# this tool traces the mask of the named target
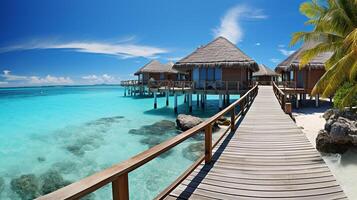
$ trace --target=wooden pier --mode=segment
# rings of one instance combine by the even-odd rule
[[[127,160],[42,197],[38,198],[43,200],[56,199],[77,199],[97,190],[108,184],[112,184],[112,195],[114,200],[129,200],[129,187],[128,174],[200,132],[205,131],[205,154],[195,162],[175,181],[156,198],[159,199],[203,199],[207,200],[216,199],[338,199],[347,199],[345,195],[319,154],[313,147],[305,136],[288,115],[284,113],[279,102],[284,103],[285,94],[278,89],[274,89],[280,102],[274,95],[272,86],[260,86],[256,85],[236,101],[204,122],[162,143]],[[212,140],[212,126],[220,117],[230,115],[231,122],[224,134],[213,144]]]
[[[171,199],[274,199],[346,199],[345,195],[319,154],[289,116],[283,113],[279,104],[275,97],[271,86],[260,86],[259,93],[245,117],[235,132],[227,135],[213,151],[213,156],[210,164],[200,163],[181,183],[170,189],[168,196],[161,194],[158,198]]]

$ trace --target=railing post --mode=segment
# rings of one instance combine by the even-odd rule
[[[205,128],[205,164],[209,164],[211,162],[212,154],[212,125],[210,122]]]
[[[285,93],[282,97],[282,105],[281,105],[283,110],[285,111],[285,107],[286,99]]]
[[[112,190],[113,200],[129,200],[129,192],[128,177],[128,173],[127,173],[120,175],[117,179],[112,182]]]
[[[232,109],[231,114],[231,126],[230,124],[231,128],[230,126],[232,132],[235,131],[235,105]]]
[[[245,99],[242,99],[241,104],[240,102],[241,113],[243,117],[245,114],[244,110],[245,108]]]

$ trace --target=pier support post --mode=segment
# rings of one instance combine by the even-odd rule
[[[177,113],[178,113],[177,106],[177,94],[175,91],[174,96],[174,112]]]
[[[201,94],[201,106],[203,109],[205,105],[204,104],[204,94]]]
[[[219,110],[222,110],[223,108],[222,95],[223,94],[219,94]]]
[[[187,94],[184,94],[184,103],[188,102],[187,101]]]
[[[197,107],[199,107],[200,103],[200,101],[199,94],[196,94]]]
[[[296,108],[299,108],[299,101],[298,94],[296,94]]]
[[[319,107],[319,95],[318,93],[315,97],[315,106],[318,107]]]
[[[158,108],[157,107],[157,94],[158,93],[154,92],[154,109]]]
[[[226,104],[226,96],[227,95],[223,94],[223,102],[225,106]]]
[[[231,104],[230,103],[230,96],[231,95],[227,94],[227,105]]]
[[[124,96],[126,96],[126,89],[128,88],[124,87]]]
[[[167,91],[166,93],[165,91],[166,99],[166,106],[169,106],[169,91]]]
[[[188,94],[189,108],[189,112],[192,112],[192,94]]]

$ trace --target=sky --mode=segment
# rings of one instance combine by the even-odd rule
[[[126,79],[134,79],[133,73],[152,59],[157,59],[162,62],[177,61],[189,54],[198,47],[206,44],[219,36],[224,36],[257,62],[273,68],[281,61],[299,47],[288,45],[294,32],[312,29],[304,24],[306,19],[299,11],[299,6],[303,0],[221,0],[217,1],[191,0],[94,0],[89,1],[85,0],[34,0],[30,1],[12,0],[0,0],[0,87],[51,85],[105,84],[114,84]]]

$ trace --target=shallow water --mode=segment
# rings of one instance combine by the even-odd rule
[[[44,173],[50,170],[54,171],[66,181],[73,182],[133,156],[145,150],[154,145],[178,134],[176,130],[170,129],[175,119],[172,106],[166,107],[164,97],[158,98],[158,109],[153,110],[153,98],[124,97],[122,88],[113,86],[93,86],[89,87],[57,87],[0,89],[0,199],[21,199],[19,193],[15,193],[14,179],[26,174],[34,174],[37,181],[34,185],[35,195],[41,192],[41,188],[44,184]],[[130,195],[132,199],[149,199],[154,197],[167,186],[191,164],[195,158],[190,157],[192,146],[197,147],[198,139],[190,139],[167,153],[135,171],[129,174],[130,186]],[[205,118],[217,112],[217,101],[214,96],[209,96],[208,106],[205,112],[195,106],[195,100],[193,114]],[[110,199],[111,190],[109,186],[95,193],[89,199]],[[168,120],[173,122],[164,121],[161,125],[166,129],[158,134],[156,130],[141,134],[145,130],[150,130],[155,126],[149,126],[162,120]],[[182,95],[179,99],[179,112],[184,113],[187,109],[183,103]],[[170,102],[173,102],[172,96]]]

